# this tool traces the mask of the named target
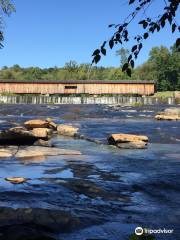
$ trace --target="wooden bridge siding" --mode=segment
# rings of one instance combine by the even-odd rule
[[[81,94],[79,93],[100,94],[131,94],[131,93],[143,95],[149,95],[154,93],[154,84],[149,83],[143,84],[139,83],[133,84],[134,83],[129,83],[113,84],[115,83],[109,84],[106,83],[102,84],[95,83],[87,84],[69,84],[49,83],[0,83],[0,93],[9,93],[36,94],[54,94],[58,93],[62,94],[67,93],[74,93]],[[65,86],[77,86],[76,92],[74,89],[68,89],[68,91],[66,91]]]
[[[127,84],[85,84],[85,93],[96,94],[104,94],[102,93],[111,94],[121,94],[119,93],[125,94],[129,94],[134,93],[132,94],[149,95],[154,94],[154,84],[129,84],[125,83]]]

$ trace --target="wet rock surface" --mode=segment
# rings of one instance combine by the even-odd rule
[[[128,134],[124,134],[121,133],[117,134],[113,134],[109,137],[108,138],[108,142],[110,145],[114,145],[120,148],[129,149],[143,149],[147,147],[148,137],[146,136],[138,135]]]
[[[175,107],[171,108],[167,108],[162,112],[159,113],[154,117],[158,120],[180,120],[180,107],[178,108],[179,107]]]
[[[25,158],[45,157],[48,156],[67,155],[81,155],[81,152],[76,150],[63,149],[61,148],[38,146],[26,146],[22,147],[15,146],[17,147],[7,146],[3,147],[5,148],[0,148],[0,158],[6,157]]]
[[[165,227],[174,230],[174,234],[168,235],[168,239],[179,239],[179,220],[180,216],[179,205],[180,180],[179,178],[180,140],[179,136],[180,122],[176,121],[155,121],[154,116],[168,106],[146,106],[135,108],[127,106],[119,107],[115,110],[111,107],[106,106],[52,105],[42,106],[32,105],[8,105],[1,105],[0,111],[1,131],[16,125],[21,125],[27,120],[36,118],[45,119],[50,115],[57,124],[71,124],[76,128],[82,129],[81,134],[106,144],[107,136],[113,133],[131,133],[148,136],[150,146],[146,149],[121,149],[103,144],[98,144],[79,138],[73,138],[60,135],[52,136],[51,142],[56,148],[60,148],[80,151],[82,155],[66,155],[50,156],[44,159],[38,157],[32,158],[14,158],[17,146],[9,146],[14,152],[13,157],[0,158],[0,211],[2,218],[0,216],[0,239],[4,240],[39,239],[73,240],[96,239],[106,239],[110,240],[129,239],[129,235],[133,233],[136,226],[143,226],[153,229]],[[15,185],[5,180],[6,177],[15,177],[19,176],[29,179],[25,183]],[[67,222],[60,217],[65,216],[60,213],[68,215]],[[28,214],[28,210],[33,211]]]
[[[77,133],[79,129],[80,128],[76,128],[70,125],[60,124],[57,126],[57,130],[58,134],[72,137],[76,135],[74,134],[78,134]]]

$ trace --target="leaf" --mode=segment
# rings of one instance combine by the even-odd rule
[[[180,39],[179,37],[176,41],[176,47],[179,51],[180,47]]]
[[[135,2],[135,0],[130,0],[129,3],[129,5]]]
[[[106,41],[104,41],[101,47],[102,48],[104,48],[106,44]]]
[[[118,32],[116,35],[116,40],[119,40],[120,38],[120,34]]]
[[[176,27],[177,27],[175,23],[173,23],[172,28],[172,33],[174,33],[176,29]]]
[[[104,55],[106,55],[106,49],[101,47],[101,53]]]
[[[113,26],[115,26],[115,24],[111,24],[107,26],[110,28]]]
[[[161,27],[164,28],[165,24],[165,20],[161,20]]]
[[[129,77],[131,77],[131,69],[129,68],[127,68],[126,72]]]
[[[147,32],[146,33],[145,32],[143,36],[145,40],[146,39],[147,39],[149,35]]]
[[[141,42],[139,45],[139,52],[141,50],[143,45],[142,44]]]
[[[145,20],[143,20],[138,23],[139,24],[144,24]]]
[[[133,52],[137,49],[137,45],[135,45],[133,46],[131,51]]]
[[[101,57],[100,55],[96,55],[94,58],[94,60],[95,64],[96,64],[100,61]]]
[[[124,29],[122,28],[124,27],[120,26],[118,31],[120,32]]]
[[[168,20],[170,25],[172,24],[172,15],[170,13],[168,16]]]
[[[124,23],[123,26],[124,27],[128,26],[128,23]]]
[[[114,42],[112,38],[109,42],[109,47],[112,49],[114,45]]]
[[[122,68],[123,73],[125,70],[126,72],[127,67],[128,69],[129,64],[127,63],[125,63]]]
[[[97,49],[93,52],[92,56],[95,56],[99,54],[101,52],[99,51],[101,50]]]
[[[134,68],[134,60],[131,60],[130,63],[131,67]]]
[[[128,58],[128,61],[129,63],[132,58],[132,55],[130,54]]]
[[[145,29],[148,25],[148,22],[145,21],[143,24],[143,28]]]

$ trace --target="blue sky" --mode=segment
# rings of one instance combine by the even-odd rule
[[[0,52],[0,67],[5,66],[11,66],[18,63],[21,67],[36,66],[43,67],[63,66],[67,61],[74,60],[80,63],[87,63],[92,61],[91,54],[102,42],[110,37],[112,30],[107,27],[111,23],[121,23],[127,15],[132,11],[133,4],[131,8],[128,5],[128,0],[52,0],[13,0],[17,11],[10,17],[5,19],[5,36],[4,47]],[[163,45],[168,47],[172,45],[177,37],[178,33],[171,35],[169,31],[169,26],[160,33],[154,35],[144,43],[144,48],[136,62],[136,66],[144,62],[148,57],[149,50],[154,46],[158,46]],[[107,56],[103,58],[99,65],[108,66],[119,66],[119,59],[115,54],[115,49],[108,52]],[[164,0],[156,0],[148,10],[146,15],[157,15],[160,8]],[[140,29],[136,21],[131,24],[130,29],[130,35],[134,36]],[[130,44],[122,46],[129,48],[134,44],[131,41]],[[138,20],[143,16],[140,13]],[[121,47],[120,45],[117,49]]]

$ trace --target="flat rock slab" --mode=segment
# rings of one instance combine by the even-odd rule
[[[38,128],[48,128],[49,126],[49,125],[48,121],[39,119],[33,119],[35,120],[30,120],[25,122],[24,125],[25,127],[29,129]]]
[[[67,125],[61,124],[57,126],[57,130],[58,134],[66,136],[69,136],[74,137],[77,133],[79,129],[80,128],[76,128],[70,125]]]
[[[67,232],[78,226],[80,222],[79,219],[67,212],[59,210],[54,210],[35,208],[19,209],[7,208],[3,207],[5,208],[0,208],[0,226],[5,226],[13,224],[20,224],[18,225],[26,224],[27,226],[32,223],[36,226],[40,228],[48,229],[51,231]]]
[[[155,119],[160,120],[176,120],[174,121],[180,120],[180,108],[172,107],[174,108],[168,108],[163,111],[165,112],[162,112],[158,113],[155,117]]]
[[[13,156],[17,158],[30,158],[41,157],[50,156],[67,155],[81,155],[81,152],[79,151],[66,149],[62,149],[53,147],[32,146],[20,147],[19,148],[14,146],[7,146],[9,147],[0,148],[0,157],[2,158],[13,157]]]
[[[114,145],[118,147],[118,148],[129,149],[143,149],[147,147],[148,137],[146,136],[141,135],[125,134],[120,133],[118,134],[113,134],[108,138],[108,142],[110,145]]]
[[[155,116],[155,119],[160,120],[170,120],[168,121],[173,120],[175,121],[180,120],[180,116],[176,115],[170,115],[166,114],[162,113],[164,114],[159,114]]]
[[[146,136],[141,135],[125,134],[119,133],[121,134],[113,134],[108,138],[108,142],[111,144],[122,143],[128,142],[143,141],[147,142],[148,141],[148,137]]]
[[[116,146],[119,148],[128,149],[143,149],[147,147],[147,142],[141,141],[132,141],[134,142],[119,143],[118,142]]]

